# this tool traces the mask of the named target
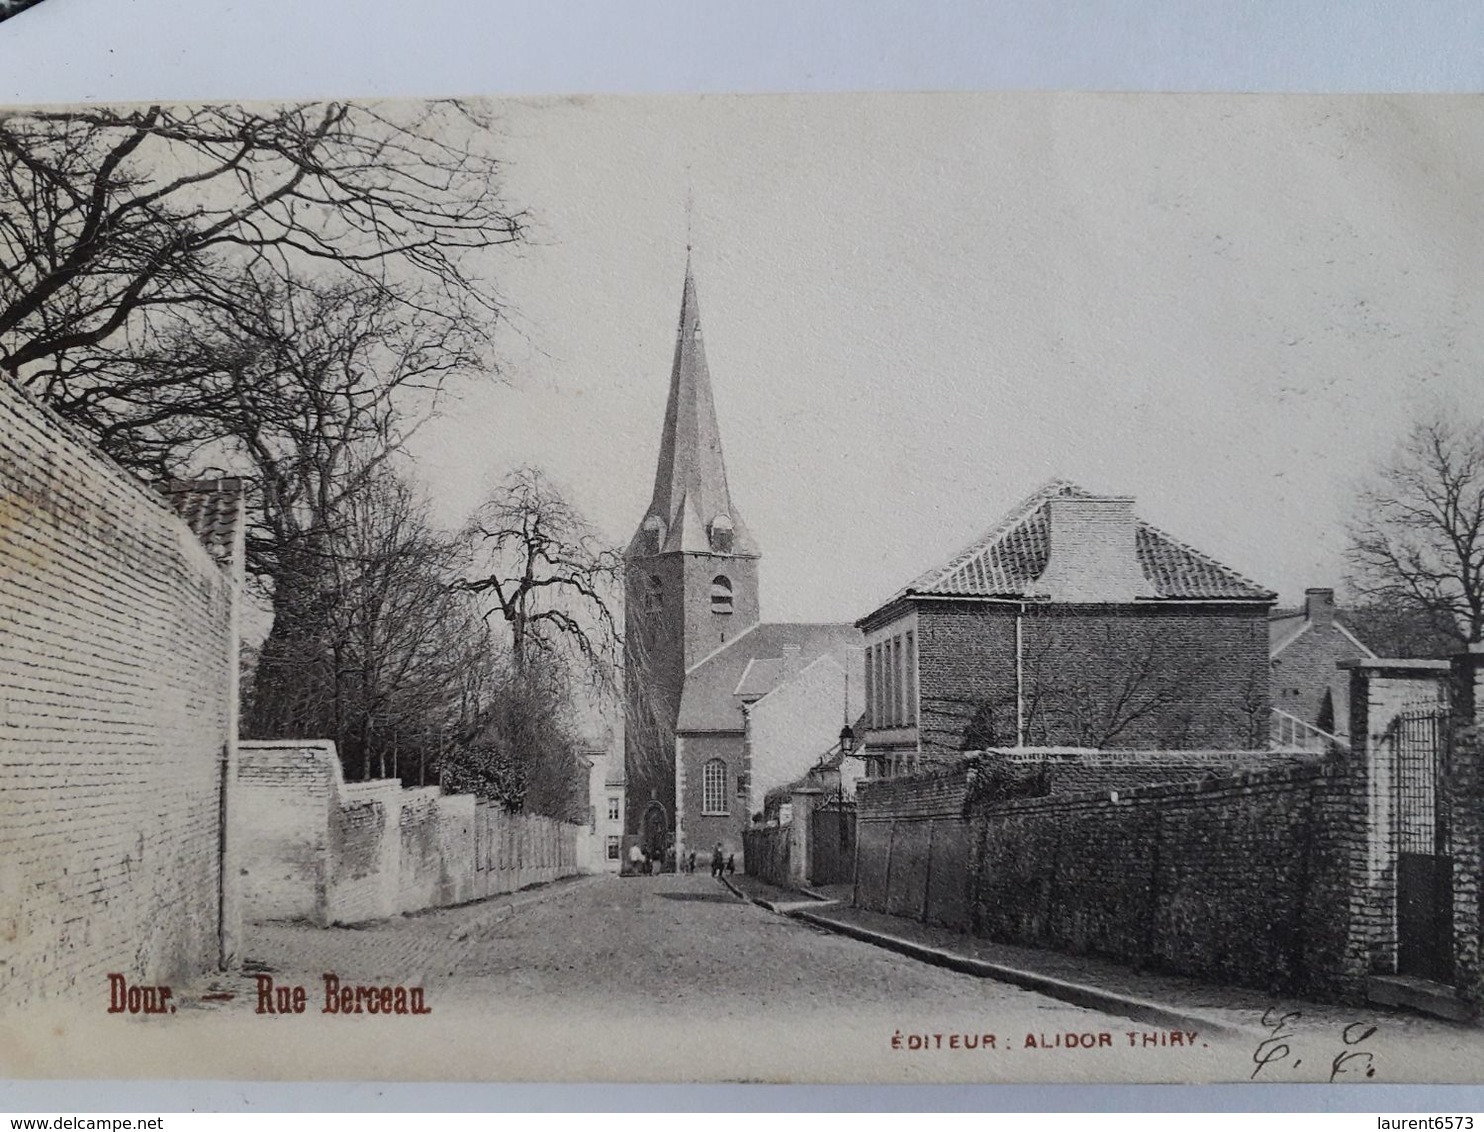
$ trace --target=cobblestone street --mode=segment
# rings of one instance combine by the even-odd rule
[[[272,972],[276,980],[315,984],[329,970],[344,980],[425,985],[431,1002],[551,1008],[551,1004],[598,1005],[623,1015],[663,1014],[666,1018],[814,1010],[881,1010],[907,1024],[903,1009],[920,1018],[975,1010],[1033,1018],[1041,1027],[1101,1028],[1108,1018],[1005,985],[939,969],[779,917],[738,899],[710,876],[681,874],[652,877],[591,877],[519,895],[513,911],[507,898],[355,928],[319,930],[295,924],[254,925],[248,928],[246,958]]]
[[[1174,1031],[1079,1007],[1001,982],[937,967],[767,911],[704,875],[621,878],[612,875],[577,879],[475,904],[346,928],[317,929],[297,922],[248,925],[244,970],[178,988],[179,1012],[168,1018],[93,1016],[78,1027],[30,1032],[30,1040],[65,1044],[83,1075],[92,1056],[117,1066],[121,1050],[128,1051],[128,1073],[289,1079],[333,1076],[383,1080],[848,1081],[1201,1081],[1250,1079],[1260,1036]],[[1476,1057],[1478,1032],[1408,1028],[1388,1044],[1389,1026],[1367,1047],[1380,1080],[1456,1079]],[[1347,1052],[1342,1027],[1320,1027],[1287,1036],[1260,1071],[1271,1082],[1326,1080],[1335,1058]],[[325,1013],[325,974],[347,985],[422,987],[429,1013],[421,1016]],[[257,975],[284,989],[303,988],[303,1013],[259,1013]]]

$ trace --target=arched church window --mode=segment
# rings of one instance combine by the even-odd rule
[[[660,553],[663,547],[665,535],[665,523],[658,515],[651,515],[644,521],[642,528],[648,537],[648,544],[646,548],[649,553]]]
[[[663,609],[663,580],[657,575],[651,574],[646,577],[644,600],[644,607],[647,612],[657,612]]]
[[[728,515],[720,514],[713,519],[710,526],[710,539],[713,551],[730,554],[733,544],[734,526]]]
[[[710,815],[724,815],[728,813],[727,767],[725,762],[720,758],[707,761],[703,770],[703,813]]]
[[[732,583],[725,575],[719,575],[712,579],[711,592],[711,609],[714,614],[731,614],[734,608]]]

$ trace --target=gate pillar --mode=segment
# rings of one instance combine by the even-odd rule
[[[1450,816],[1450,849],[1453,860],[1453,898],[1454,984],[1461,996],[1477,1006],[1484,1003],[1484,951],[1480,884],[1484,869],[1484,741],[1484,651],[1484,645],[1476,644],[1452,658],[1453,745],[1445,785]]]
[[[1350,675],[1350,752],[1343,754],[1349,783],[1349,827],[1354,833],[1350,853],[1349,912],[1344,975],[1359,987],[1369,975],[1396,972],[1397,934],[1395,803],[1395,757],[1386,736],[1394,721],[1408,706],[1427,699],[1437,700],[1446,691],[1451,669],[1450,661],[1368,658],[1339,663]]]
[[[817,787],[800,787],[791,793],[792,815],[790,830],[789,882],[792,887],[801,888],[810,884],[812,866],[814,809],[823,796],[823,790]]]

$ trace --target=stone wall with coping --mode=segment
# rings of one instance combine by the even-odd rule
[[[578,843],[583,828],[538,816],[506,813],[501,806],[476,800],[472,795],[444,795],[438,787],[405,788],[395,779],[345,783],[333,742],[323,741],[242,742],[238,782],[245,833],[243,847],[244,913],[250,920],[301,918],[317,924],[354,923],[482,899],[581,872]]]

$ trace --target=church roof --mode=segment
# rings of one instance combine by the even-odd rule
[[[735,695],[745,700],[761,698],[776,687],[782,678],[785,670],[783,657],[774,658],[753,658],[748,662],[734,691]]]
[[[709,552],[716,548],[738,555],[758,555],[758,548],[735,509],[730,497],[708,366],[705,357],[694,277],[687,261],[671,378],[652,500],[628,550],[631,555],[678,552]],[[729,542],[712,538],[714,530],[730,531]]]
[[[1056,598],[1040,584],[1052,559],[1052,507],[1058,500],[1081,500],[1131,505],[1133,501],[1104,499],[1066,480],[1051,480],[1023,500],[990,529],[943,564],[919,576],[892,599],[915,595],[1021,598]],[[1253,581],[1129,513],[1133,526],[1133,557],[1129,564],[1131,592],[1139,599],[1270,600],[1277,596]],[[1114,554],[1101,555],[1107,569],[1118,569]]]
[[[776,661],[781,668],[784,646],[798,646],[800,670],[826,654],[844,653],[847,648],[860,646],[861,634],[853,625],[841,623],[758,623],[696,663],[686,672],[676,732],[742,732],[743,722],[739,694],[744,675],[753,661]],[[769,664],[753,671],[761,679],[767,672],[776,676],[778,670]]]

